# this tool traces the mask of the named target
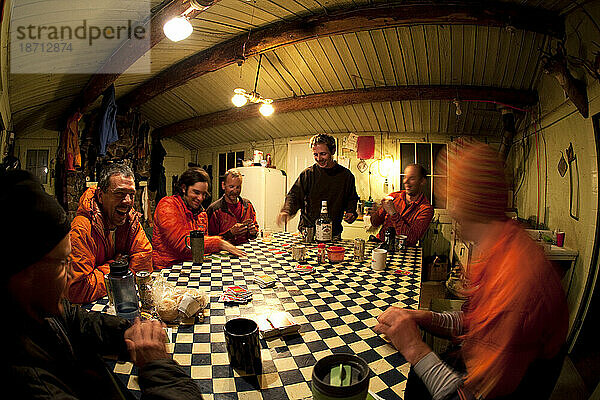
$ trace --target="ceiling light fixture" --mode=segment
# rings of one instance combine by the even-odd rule
[[[187,38],[193,33],[193,27],[190,21],[188,14],[195,10],[199,11],[203,11],[213,5],[217,0],[190,0],[190,5],[187,10],[183,12],[180,16],[177,16],[167,21],[163,26],[163,30],[166,37],[172,41],[177,42]]]
[[[271,116],[274,112],[273,99],[268,98],[264,98],[256,91],[260,69],[262,58],[262,54],[260,54],[254,88],[253,92],[248,92],[242,88],[238,88],[234,89],[234,95],[231,100],[233,104],[237,107],[241,107],[245,105],[249,102],[254,103],[262,103],[258,111],[264,116]]]

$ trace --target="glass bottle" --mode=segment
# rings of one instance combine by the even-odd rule
[[[139,316],[139,303],[138,296],[135,285],[135,278],[126,260],[120,260],[110,263],[110,272],[108,276],[109,281],[115,308],[117,315],[132,322],[135,318]]]
[[[323,199],[320,215],[316,222],[315,231],[315,238],[317,242],[332,242],[332,221],[328,214],[327,201]]]

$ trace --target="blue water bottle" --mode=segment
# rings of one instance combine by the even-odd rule
[[[135,318],[139,316],[139,305],[138,296],[135,285],[135,279],[133,274],[130,270],[127,260],[118,260],[110,263],[110,272],[108,276],[110,283],[110,289],[112,293],[115,308],[117,315],[132,322]]]

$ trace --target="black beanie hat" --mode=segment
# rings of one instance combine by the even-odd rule
[[[4,266],[2,274],[3,280],[24,269],[38,261],[53,249],[70,232],[70,226],[65,212],[56,199],[45,192],[40,182],[30,172],[23,170],[12,170],[0,172],[0,214],[1,228],[0,252]]]

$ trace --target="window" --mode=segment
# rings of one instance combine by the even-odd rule
[[[439,155],[447,156],[447,144],[431,143],[400,143],[400,149],[401,171],[400,179],[402,183],[404,175],[403,172],[406,166],[410,164],[415,163],[422,165],[427,171],[429,175],[427,181],[427,185],[424,191],[426,197],[436,209],[446,209],[446,201],[442,198],[438,198],[435,193],[436,185],[438,189],[447,187],[447,171],[445,166],[436,165],[436,160]],[[440,171],[439,168],[445,168]]]
[[[229,169],[243,166],[242,162],[244,158],[244,151],[238,151],[236,152],[220,153],[218,157],[218,165],[219,169],[218,171],[219,175],[218,192],[218,197],[222,196],[224,191],[221,186],[221,182],[222,182],[225,174]]]
[[[27,150],[26,159],[26,169],[38,178],[42,184],[48,184],[48,164],[49,150]]]

